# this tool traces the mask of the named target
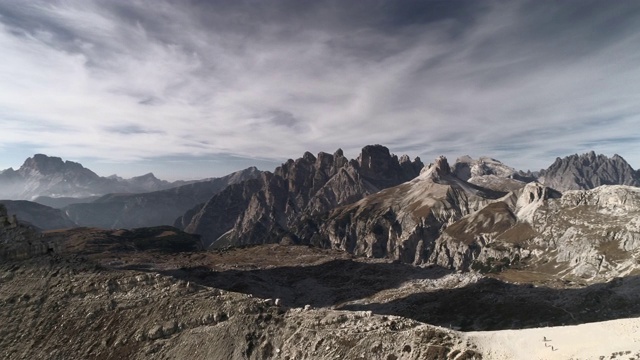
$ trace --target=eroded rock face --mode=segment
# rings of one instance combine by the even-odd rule
[[[466,215],[477,211],[505,194],[481,188],[465,182],[452,174],[446,158],[440,156],[432,166],[423,170],[419,177],[407,183],[380,191],[353,204],[333,210],[325,219],[318,220],[317,224],[303,224],[299,231],[300,236],[307,242],[343,250],[359,255],[390,258],[409,263],[420,264],[427,262],[434,250],[435,242],[446,226],[451,224]]]
[[[602,186],[591,190],[567,191],[563,195],[538,183],[531,183],[520,192],[514,205],[509,205],[508,196],[478,212],[465,217],[446,229],[436,242],[436,251],[429,261],[455,269],[498,270],[513,264],[572,279],[605,280],[631,273],[638,268],[634,254],[640,250],[640,189],[627,186]]]
[[[14,214],[10,215],[4,205],[0,203],[0,261],[5,261],[11,259],[23,259],[47,253],[51,249],[47,243],[41,240],[41,236],[36,230],[29,226],[20,223]]]
[[[620,155],[615,155],[610,158],[604,155],[596,155],[594,151],[580,155],[573,155],[563,158],[558,158],[548,169],[540,171],[539,178],[540,182],[559,191],[572,190],[582,190],[591,189],[603,185],[619,185],[640,186],[640,179],[628,163]]]
[[[510,167],[495,159],[487,157],[481,157],[477,159],[474,159],[467,155],[456,159],[452,172],[459,178],[466,181],[473,177],[479,177],[488,175],[492,175],[504,178],[512,178],[518,174],[514,168]]]
[[[602,186],[588,191],[566,191],[561,198],[548,201],[534,213],[530,223],[532,227],[537,233],[534,243],[540,245],[546,250],[555,250],[554,254],[544,252],[537,257],[541,260],[551,258],[565,265],[562,269],[565,274],[589,278],[600,276],[607,278],[623,275],[638,267],[634,256],[640,249],[640,188],[616,185],[617,186]]]
[[[337,208],[325,216],[303,222],[296,229],[298,236],[311,244],[343,250],[356,255],[395,259],[406,263],[433,264],[456,270],[498,271],[511,266],[526,266],[538,268],[551,261],[558,264],[562,276],[611,278],[636,269],[632,255],[638,248],[640,209],[640,188],[625,186],[602,186],[592,190],[570,191],[563,194],[536,181],[508,188],[509,192],[499,192],[473,185],[452,174],[445,158],[440,157],[415,180],[378,192],[350,205]]]
[[[387,187],[397,185],[416,177],[422,168],[422,164],[418,158],[412,163],[405,158],[401,161],[386,148],[378,145],[364,147],[358,159],[349,161],[345,157],[340,149],[335,154],[321,153],[316,157],[310,153],[305,153],[302,158],[288,161],[271,173],[265,173],[260,178],[229,187],[219,194],[212,197],[208,202],[192,215],[188,214],[191,220],[185,228],[188,232],[201,234],[206,243],[217,247],[242,244],[278,242],[303,215],[311,216],[324,213],[338,206],[349,204]],[[183,219],[179,219],[178,223],[188,223]]]
[[[573,276],[593,276],[602,274],[593,265],[607,270],[606,274],[618,274],[625,271],[620,264],[606,267],[610,262],[597,255],[606,251],[597,249],[635,249],[635,230],[616,227],[620,221],[635,225],[632,215],[638,205],[634,200],[628,200],[631,205],[619,205],[620,211],[599,224],[588,226],[599,229],[590,233],[576,230],[571,222],[594,222],[599,211],[585,206],[584,211],[574,213],[579,201],[605,202],[601,195],[598,200],[589,200],[597,193],[616,193],[608,198],[616,200],[623,190],[601,187],[597,192],[569,193],[563,198],[560,192],[536,181],[522,181],[517,172],[494,159],[461,159],[452,168],[444,157],[438,158],[432,165],[422,168],[420,175],[405,183],[384,188],[421,165],[417,160],[411,167],[407,157],[395,158],[386,149],[374,146],[365,148],[356,160],[346,161],[340,151],[332,155],[320,152],[317,157],[307,152],[301,159],[288,161],[274,173],[236,187],[222,196],[213,197],[208,204],[185,215],[188,231],[209,236],[205,241],[218,247],[241,244],[278,242],[282,239],[342,250],[357,255],[378,258],[388,258],[414,264],[433,264],[459,270],[497,271],[510,266],[540,266],[545,261],[553,260],[567,265],[566,274]],[[603,237],[623,241],[614,247],[599,245]],[[594,155],[589,158],[594,161],[603,157]],[[581,243],[584,251],[578,249],[574,243]],[[468,182],[456,175],[462,173]],[[582,240],[571,240],[583,235]]]

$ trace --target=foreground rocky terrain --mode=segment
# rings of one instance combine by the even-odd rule
[[[3,359],[131,358],[258,359],[350,359],[373,358],[392,359],[409,358],[414,359],[473,358],[476,353],[470,350],[458,350],[457,356],[448,356],[458,349],[465,348],[454,332],[398,317],[374,315],[366,312],[351,312],[326,309],[306,309],[277,305],[272,301],[199,285],[149,271],[131,270],[116,270],[82,258],[49,257],[18,263],[3,264],[1,271],[3,275],[0,314],[4,324],[0,345]]]
[[[19,261],[5,261],[0,267],[2,292],[0,316],[5,324],[0,341],[3,357],[9,359],[48,358],[94,358],[311,359],[468,359],[491,358],[475,347],[474,338],[449,328],[480,329],[498,329],[569,324],[639,315],[636,280],[583,287],[546,279],[538,286],[510,284],[477,275],[451,273],[443,269],[421,269],[410,266],[347,256],[343,253],[300,246],[267,245],[217,252],[167,250],[163,245],[137,252],[115,247],[105,252],[105,239],[91,243],[97,234],[79,232],[68,237],[73,240],[61,254],[46,254]],[[425,322],[440,323],[441,328]]]
[[[203,252],[198,238],[170,228],[158,228],[118,231],[87,229],[40,234],[13,223],[3,222],[0,232],[3,239],[0,267],[0,318],[5,325],[0,334],[0,352],[5,359],[47,358],[52,359],[85,358],[112,359],[120,358],[269,359],[356,359],[369,358],[392,359],[470,359],[482,358],[453,331],[397,316],[334,309],[327,303],[322,306],[307,304],[300,306],[291,298],[260,298],[248,284],[244,291],[233,291],[206,283],[208,279],[224,274],[226,270],[257,267],[272,268],[286,258],[304,269],[307,264],[321,265],[335,261],[352,261],[343,253],[297,246],[266,248],[261,257],[253,257],[250,249],[225,253]],[[308,298],[316,298],[316,289],[309,288]],[[10,235],[17,229],[23,231],[23,237]]]

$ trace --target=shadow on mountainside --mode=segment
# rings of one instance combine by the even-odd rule
[[[451,289],[443,289],[431,292],[414,293],[404,298],[385,303],[356,304],[339,307],[345,310],[369,310],[376,314],[397,315],[436,325],[457,328],[464,331],[515,329],[548,326],[570,325],[640,316],[640,277],[619,278],[607,283],[593,285],[578,289],[557,289],[510,284],[491,278],[484,278],[477,282],[461,288]]]
[[[285,306],[302,307],[308,304],[314,307],[333,307],[344,310],[359,311],[369,310],[376,314],[400,316],[435,325],[457,328],[464,331],[514,329],[535,327],[568,325],[640,316],[640,280],[638,276],[615,279],[607,283],[596,284],[582,288],[559,289],[525,284],[513,284],[490,278],[483,278],[476,282],[456,289],[439,289],[427,291],[409,286],[402,289],[400,297],[385,303],[371,302],[373,296],[385,290],[396,289],[407,281],[421,279],[438,279],[452,272],[439,268],[425,269],[403,264],[389,263],[368,263],[350,260],[333,260],[319,265],[307,266],[288,266],[266,269],[214,271],[207,267],[196,267],[165,271],[165,275],[169,275],[206,286],[250,294],[263,298],[280,298]]]
[[[431,324],[466,330],[493,330],[568,325],[640,316],[640,276],[632,276],[579,288],[558,288],[508,283],[492,278],[484,278],[466,285],[454,280],[467,278],[464,274],[453,274],[448,270],[436,267],[425,268],[379,260],[354,258],[342,252],[299,246],[262,245],[217,252],[207,251],[194,251],[200,239],[187,237],[175,229],[161,227],[131,231],[106,232],[93,229],[80,229],[53,235],[65,237],[64,250],[60,255],[80,257],[112,270],[134,270],[163,274],[204,286],[249,294],[262,298],[280,298],[284,307],[331,307],[353,311],[371,311],[376,314],[400,316]],[[443,288],[444,283],[458,288]]]
[[[314,307],[328,307],[347,302],[367,298],[383,290],[396,288],[406,281],[414,279],[437,279],[452,272],[441,268],[423,269],[400,263],[370,263],[350,260],[336,259],[316,265],[308,266],[286,266],[266,269],[214,271],[205,266],[185,268],[165,271],[164,274],[210,287],[249,294],[263,298],[280,298],[285,306],[302,307],[308,304]]]

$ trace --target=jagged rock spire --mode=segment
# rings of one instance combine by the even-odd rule
[[[452,174],[451,173],[451,169],[445,156],[442,155],[437,158],[436,157],[434,168],[436,174],[440,177],[448,175]]]

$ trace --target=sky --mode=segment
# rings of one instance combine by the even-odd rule
[[[108,0],[0,0],[0,169],[19,167],[26,158],[38,152],[81,163],[101,175],[135,176],[149,172],[168,180],[213,177],[254,165],[269,171],[288,159],[301,157],[305,151],[331,153],[340,148],[353,159],[366,144],[382,144],[398,155],[420,156],[426,164],[442,153],[453,159],[462,155],[494,157],[515,168],[536,170],[547,167],[558,157],[591,151],[607,155],[620,154],[637,170],[640,163],[640,1],[549,1],[541,0],[519,1],[253,0]]]

